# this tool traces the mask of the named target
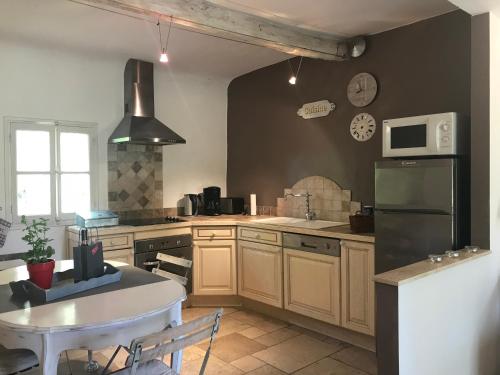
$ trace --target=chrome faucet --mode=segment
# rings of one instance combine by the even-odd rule
[[[306,199],[306,211],[305,216],[307,221],[310,221],[314,219],[315,214],[311,211],[310,206],[310,198],[313,195],[308,192],[305,193],[300,193],[296,194],[292,193],[285,193],[284,199],[286,200],[288,196],[297,197],[305,197]]]

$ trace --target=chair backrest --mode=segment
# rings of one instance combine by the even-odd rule
[[[172,279],[177,281],[183,285],[186,286],[188,282],[188,274],[192,266],[192,261],[187,259],[173,256],[168,254],[158,253],[156,258],[158,261],[158,266],[151,271],[156,274],[167,278]],[[174,273],[163,270],[159,267],[165,263],[172,264],[186,268],[185,276],[178,275]]]
[[[22,257],[25,253],[14,253],[10,254],[1,254],[0,257],[0,271],[6,269],[24,264],[24,261],[22,261]]]
[[[214,312],[187,323],[174,327],[168,328],[161,332],[138,338],[133,340],[130,347],[130,355],[127,360],[126,367],[132,367],[132,374],[134,374],[138,365],[164,356],[191,346],[208,338],[212,341],[218,331],[223,310],[222,308],[218,308]]]

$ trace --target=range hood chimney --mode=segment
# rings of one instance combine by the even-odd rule
[[[186,140],[170,129],[164,124],[154,117],[154,96],[153,67],[152,63],[134,59],[129,59],[125,67],[124,76],[124,98],[125,104],[124,109],[125,115],[110,137],[107,143],[123,143],[153,145],[158,145],[185,144]]]

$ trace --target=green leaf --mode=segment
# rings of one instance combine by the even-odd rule
[[[21,221],[25,226],[22,231],[26,234],[21,238],[32,248],[23,255],[22,259],[27,263],[42,263],[46,261],[55,254],[55,250],[50,246],[46,245],[53,240],[46,237],[46,233],[49,229],[48,224],[48,219],[42,218],[37,219],[33,218],[29,224],[28,221],[23,214]]]

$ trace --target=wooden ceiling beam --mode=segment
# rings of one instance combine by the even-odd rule
[[[205,34],[269,48],[292,55],[329,60],[345,60],[347,52],[346,44],[338,37],[328,34],[291,26],[261,17],[234,10],[211,3],[205,0],[79,0],[75,2],[83,3],[110,10],[157,18],[174,23],[188,29]]]

